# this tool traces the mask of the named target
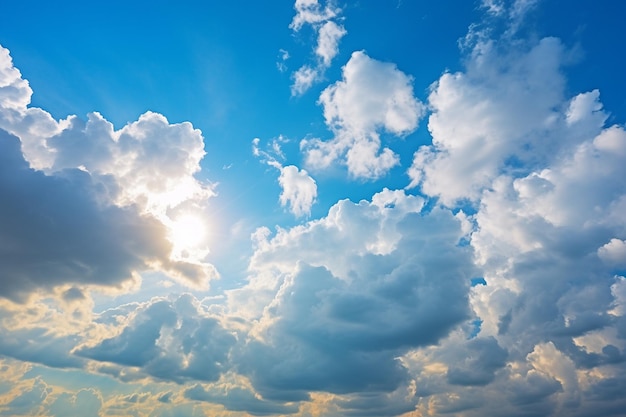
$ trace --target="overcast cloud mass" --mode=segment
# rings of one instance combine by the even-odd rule
[[[398,3],[384,6],[312,0],[296,0],[292,7],[275,6],[266,11],[207,7],[180,12],[159,3],[152,11],[132,8],[136,21],[119,16],[120,34],[107,27],[102,39],[90,38],[89,21],[71,27],[95,45],[117,45],[119,56],[43,46],[48,25],[41,19],[41,32],[27,37],[11,19],[23,9],[7,7],[0,25],[0,117],[0,416],[139,416],[143,417],[256,416],[463,416],[624,416],[626,408],[626,95],[622,64],[607,65],[619,51],[601,48],[608,38],[616,48],[626,32],[605,14],[623,15],[624,6],[607,2],[554,16],[557,6],[548,0],[484,0],[465,6],[453,0],[437,6]],[[63,26],[50,34],[62,43],[68,35]],[[608,35],[583,29],[587,23],[593,28],[608,27]],[[458,6],[460,21],[443,18]],[[174,41],[157,38],[162,27]],[[50,11],[32,11],[35,21]]]

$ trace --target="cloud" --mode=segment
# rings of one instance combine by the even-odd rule
[[[102,399],[94,390],[88,389],[83,389],[74,394],[66,393],[62,393],[55,398],[54,402],[50,405],[49,410],[51,416],[68,417],[87,417],[91,416],[98,417],[102,406]]]
[[[428,128],[432,136],[432,145],[421,147],[415,154],[413,164],[408,172],[411,179],[410,187],[420,186],[425,193],[439,197],[444,204],[453,205],[462,199],[477,200],[481,192],[503,171],[530,169],[543,162],[567,143],[551,135],[560,121],[556,110],[563,103],[564,80],[560,70],[564,54],[562,43],[554,38],[546,38],[526,51],[513,47],[503,55],[498,52],[501,48],[492,41],[484,41],[475,47],[465,72],[444,74],[433,86],[428,100],[432,113],[429,118]]]
[[[94,345],[92,340],[88,342],[93,345],[80,347],[74,353],[79,356],[103,362],[109,362],[126,367],[138,367],[146,374],[158,379],[174,381],[181,383],[188,380],[216,381],[222,373],[229,368],[228,359],[228,351],[236,340],[230,332],[224,329],[217,319],[207,314],[197,300],[187,293],[173,300],[155,299],[138,307],[127,319],[128,324],[121,329],[119,334],[99,341]]]
[[[296,166],[290,165],[281,168],[279,179],[279,183],[283,190],[280,196],[280,202],[282,206],[289,206],[292,213],[298,217],[310,215],[311,207],[315,201],[317,194],[317,186],[315,180],[312,179],[305,170],[299,170]]]
[[[295,32],[300,31],[305,24],[310,25],[317,35],[317,45],[314,51],[316,58],[315,65],[305,64],[292,74],[294,82],[291,88],[292,96],[302,95],[311,88],[313,84],[321,80],[327,68],[331,66],[332,61],[338,53],[338,45],[341,38],[347,34],[346,29],[335,21],[341,12],[339,8],[334,7],[330,1],[323,9],[317,0],[296,0],[295,5],[296,13],[289,27]]]
[[[64,171],[53,177],[29,168],[27,163],[22,157],[17,139],[0,130],[0,197],[4,203],[0,208],[0,224],[3,231],[0,248],[0,281],[0,295],[17,301],[25,299],[32,291],[48,289],[67,283],[114,287],[122,287],[130,280],[136,279],[136,272],[147,268],[148,263],[160,259],[167,259],[170,248],[165,236],[165,229],[162,224],[150,217],[142,216],[134,206],[123,207],[99,204],[101,190],[88,173],[76,169]]]
[[[310,216],[311,207],[315,203],[317,195],[317,185],[315,180],[304,169],[300,169],[294,165],[284,166],[280,160],[284,160],[285,156],[281,148],[281,144],[289,140],[280,136],[267,144],[267,151],[259,149],[260,139],[256,137],[252,143],[252,147],[253,155],[261,159],[262,162],[272,167],[277,169],[280,173],[278,181],[282,191],[279,198],[279,201],[282,207],[288,206],[291,213],[297,217]]]
[[[5,243],[0,246],[3,275],[7,281],[0,294],[18,300],[35,290],[70,283],[120,287],[146,269],[160,269],[195,286],[206,287],[209,280],[218,277],[216,269],[201,257],[181,259],[172,248],[171,228],[176,226],[175,217],[184,211],[203,214],[207,199],[215,194],[210,184],[199,181],[193,176],[201,169],[199,164],[205,153],[202,134],[189,123],[171,124],[161,115],[151,112],[141,115],[139,119],[117,130],[98,113],[89,113],[85,122],[74,115],[57,122],[44,110],[29,106],[32,90],[12,63],[8,50],[0,47],[0,144],[3,148],[2,198],[7,203],[1,208]]]
[[[291,88],[292,95],[301,95],[308,91],[312,86],[318,79],[320,75],[317,69],[309,66],[308,65],[304,65],[295,72],[293,74],[294,83]]]
[[[229,292],[231,314],[247,308],[257,308],[258,324],[250,331],[253,336],[237,360],[239,372],[249,377],[254,387],[264,398],[285,401],[307,400],[311,391],[323,391],[343,395],[354,395],[348,400],[355,411],[367,396],[380,394],[382,398],[396,390],[405,390],[409,375],[397,357],[410,348],[435,344],[467,315],[466,293],[473,270],[470,251],[458,244],[463,235],[460,221],[447,211],[436,210],[422,215],[423,199],[397,191],[384,189],[369,201],[355,203],[345,200],[339,202],[329,210],[328,216],[288,230],[279,230],[273,238],[258,236],[257,249],[251,261],[251,286],[257,292],[265,285],[276,289],[273,298],[257,307],[239,304],[239,293],[247,294],[247,288]],[[445,297],[447,308],[441,309],[441,302]]]
[[[38,378],[33,380],[29,387],[24,388],[21,393],[13,398],[5,405],[0,410],[0,415],[9,416],[17,416],[24,415],[24,416],[41,414],[42,409],[42,405],[50,395],[52,390],[45,382]]]
[[[338,25],[332,21],[328,21],[320,27],[318,35],[318,43],[315,51],[316,55],[320,57],[324,66],[329,67],[333,59],[338,53],[338,44],[340,40],[347,32],[343,26]]]
[[[621,384],[626,344],[621,296],[620,259],[625,234],[623,210],[625,200],[626,133],[622,125],[609,126],[598,89],[568,97],[563,67],[568,61],[566,48],[555,37],[528,41],[514,38],[515,31],[494,42],[488,32],[483,32],[468,54],[465,71],[445,74],[433,85],[429,98],[432,144],[418,149],[409,173],[413,185],[443,205],[455,207],[471,202],[477,212],[468,218],[473,230],[468,241],[486,284],[470,288],[471,311],[480,326],[467,342],[468,331],[460,327],[434,347],[419,348],[403,357],[418,387],[418,410],[424,413],[456,412],[468,416],[493,415],[611,415],[623,402],[610,394],[606,384]],[[599,404],[593,396],[603,396],[601,411],[592,411]],[[503,16],[513,13],[506,7]],[[522,1],[514,5],[522,9]],[[507,29],[516,23],[510,20]]]
[[[109,176],[114,177],[118,193],[112,193],[115,202],[120,205],[137,204],[145,211],[161,216],[168,209],[174,208],[189,200],[206,200],[214,194],[209,185],[201,183],[192,176],[200,170],[200,160],[205,156],[203,139],[200,131],[187,122],[179,124],[169,124],[164,116],[151,112],[146,112],[136,121],[128,124],[118,131],[98,113],[89,113],[87,123],[75,117],[70,118],[69,126],[55,136],[48,138],[47,143],[50,150],[55,153],[55,160],[51,170],[55,172],[68,168],[80,167],[96,176],[103,177]]]
[[[483,338],[473,339],[465,343],[463,347],[465,358],[462,362],[451,363],[446,375],[448,383],[461,386],[486,385],[493,381],[495,377],[494,372],[499,369],[505,367],[508,352],[498,345],[497,341],[493,337],[489,338]]]
[[[326,21],[335,17],[340,11],[339,9],[332,7],[332,4],[328,4],[323,9],[317,0],[296,0],[294,7],[296,10],[296,14],[289,26],[292,30],[297,31],[301,29],[304,24],[313,24]]]
[[[221,404],[228,410],[233,411],[241,411],[256,416],[261,416],[281,414],[292,414],[297,412],[299,408],[297,404],[288,405],[260,399],[252,391],[238,387],[233,387],[217,390],[205,390],[199,383],[185,391],[185,397],[192,400]]]
[[[425,110],[423,105],[414,97],[411,78],[399,70],[394,64],[381,62],[371,58],[361,51],[353,53],[349,61],[343,68],[343,79],[328,87],[322,92],[319,102],[323,106],[326,123],[336,136],[327,142],[317,139],[302,140],[301,148],[305,154],[306,164],[314,169],[325,169],[338,160],[347,166],[349,174],[357,178],[375,179],[383,175],[400,162],[398,156],[389,148],[381,148],[380,132],[384,131],[399,136],[404,136],[414,131]]]

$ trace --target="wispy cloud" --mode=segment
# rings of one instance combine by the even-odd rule
[[[293,96],[302,95],[324,76],[326,69],[330,67],[332,61],[339,51],[338,47],[340,39],[348,33],[342,25],[337,23],[341,10],[330,1],[323,8],[317,0],[296,0],[295,7],[296,13],[289,27],[295,32],[300,31],[305,24],[311,26],[317,36],[317,45],[314,50],[316,61],[313,65],[305,64],[293,73],[293,81],[291,92]]]

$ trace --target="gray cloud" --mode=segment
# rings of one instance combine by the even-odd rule
[[[74,353],[79,356],[99,361],[109,362],[126,367],[140,367],[142,372],[158,379],[175,381],[181,383],[188,380],[216,381],[225,370],[229,369],[228,351],[236,341],[235,336],[223,328],[216,319],[207,315],[194,297],[187,294],[172,300],[156,299],[142,305],[138,305],[136,310],[130,313],[130,321],[117,336],[101,340],[95,346],[78,348]]]
[[[343,200],[330,210],[328,217],[280,234],[261,244],[253,259],[253,271],[261,277],[283,271],[284,280],[260,322],[259,338],[250,340],[237,360],[239,372],[249,376],[256,390],[266,398],[285,401],[305,400],[311,391],[322,391],[352,396],[344,405],[355,410],[366,406],[366,397],[403,389],[409,381],[408,371],[397,358],[411,348],[435,344],[460,322],[468,317],[467,294],[473,270],[470,247],[458,245],[462,235],[461,222],[448,211],[436,209],[429,213],[421,213],[421,200],[398,191],[385,190],[373,197],[372,202],[363,201],[358,204]],[[410,408],[413,404],[409,401],[400,406],[396,398],[397,410]],[[389,410],[379,409],[382,414],[391,414],[391,400]],[[354,246],[343,239],[355,240]]]
[[[0,295],[22,302],[28,294],[36,290],[50,289],[61,284],[89,284],[112,287],[119,287],[131,278],[135,271],[145,269],[148,260],[168,257],[170,247],[166,240],[164,227],[153,218],[141,216],[133,206],[123,208],[100,204],[98,196],[99,188],[92,180],[89,174],[79,170],[67,170],[55,176],[50,176],[30,168],[22,156],[18,139],[0,130],[0,198],[4,202],[0,207],[0,282]]]
[[[221,404],[228,410],[233,411],[242,411],[255,416],[261,416],[281,414],[292,414],[297,412],[299,408],[297,404],[287,405],[257,398],[253,392],[243,388],[235,387],[225,390],[208,391],[198,384],[186,390],[184,394],[186,398],[193,400]]]

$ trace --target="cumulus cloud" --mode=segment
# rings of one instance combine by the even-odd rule
[[[257,309],[258,324],[250,331],[254,338],[249,341],[237,361],[239,371],[249,377],[254,387],[264,398],[285,401],[308,400],[310,391],[323,391],[350,396],[343,399],[347,408],[358,410],[369,395],[389,396],[389,406],[407,390],[408,372],[397,359],[398,355],[412,347],[434,344],[467,315],[466,296],[473,270],[470,250],[458,243],[463,235],[460,221],[447,211],[436,210],[422,215],[423,199],[386,189],[369,200],[355,203],[345,200],[332,207],[326,217],[289,230],[279,230],[275,236],[259,236],[256,251],[251,262],[251,286],[257,291],[264,286],[275,294],[259,305],[239,304],[240,294],[247,294],[247,287],[229,293],[233,315],[244,309]],[[449,300],[442,310],[440,300]],[[401,407],[412,407],[410,400]]]
[[[339,42],[347,33],[344,27],[336,22],[341,10],[337,8],[329,1],[324,8],[317,0],[296,0],[295,5],[296,13],[289,27],[295,32],[300,31],[305,24],[310,25],[313,29],[317,36],[317,45],[314,51],[317,62],[313,65],[305,64],[292,74],[294,82],[291,88],[292,96],[301,95],[311,88],[313,84],[321,80],[327,68],[331,66],[332,61],[339,51],[338,46]]]
[[[623,276],[626,242],[626,130],[620,125],[608,126],[598,89],[569,96],[563,69],[568,49],[558,39],[516,40],[514,26],[535,2],[484,0],[491,18],[505,18],[507,36],[492,41],[487,31],[475,38],[463,71],[441,75],[429,94],[431,144],[417,150],[408,176],[423,196],[409,195],[406,190],[384,189],[365,201],[339,200],[324,216],[288,229],[257,229],[245,287],[228,290],[225,306],[210,306],[189,294],[123,305],[101,312],[91,327],[59,335],[42,324],[20,328],[1,311],[0,355],[54,367],[77,367],[111,375],[123,381],[150,380],[168,384],[164,390],[118,394],[108,413],[127,414],[137,404],[159,404],[157,415],[196,415],[232,411],[253,414],[351,415],[454,414],[466,417],[547,415],[560,416],[617,415],[626,405],[626,280]],[[22,281],[2,283],[0,295],[18,300],[34,288],[52,289],[67,306],[88,300],[88,285],[120,286],[129,281],[124,278],[168,257],[165,213],[210,195],[210,187],[193,179],[202,150],[201,135],[188,124],[171,125],[162,116],[149,112],[117,132],[100,114],[57,121],[41,110],[28,108],[30,89],[5,54],[0,54],[0,129],[0,184],[1,266],[9,275],[24,274]],[[414,98],[410,78],[395,67],[356,52],[344,68],[343,79],[327,88],[320,98],[327,124],[336,136],[328,142],[312,139],[301,142],[310,167],[323,168],[340,161],[355,178],[378,178],[398,163],[398,156],[380,143],[383,132],[404,137],[414,131],[425,107]],[[0,406],[0,415],[45,414],[39,403],[51,404],[50,413],[73,415],[76,406],[97,414],[103,402],[96,391],[85,390],[60,394],[39,378],[10,389],[12,396]],[[308,215],[316,196],[316,183],[305,171],[286,163],[279,139],[263,151],[255,139],[252,153],[279,171],[280,202],[298,216]],[[311,23],[323,28],[338,12],[313,0],[298,0],[294,30]],[[66,235],[53,247],[49,238],[61,227]],[[31,309],[25,314],[49,316],[57,304],[46,310]],[[175,178],[167,187],[149,180]],[[324,49],[329,57],[336,48],[331,39]],[[158,156],[173,151],[172,165]],[[169,188],[182,187],[181,194],[168,195]],[[458,209],[470,201],[471,215]],[[53,263],[46,255],[57,250]]]
[[[29,107],[32,90],[12,63],[8,50],[0,47],[0,143],[3,149],[1,189],[3,204],[3,243],[0,248],[4,281],[1,295],[17,300],[34,290],[54,287],[63,283],[77,283],[119,287],[145,269],[161,269],[194,285],[205,287],[210,279],[217,277],[216,269],[201,258],[176,258],[172,247],[171,230],[179,213],[203,207],[214,192],[211,185],[197,180],[194,176],[200,169],[199,163],[204,155],[202,134],[189,123],[171,124],[161,115],[149,111],[118,131],[98,113],[90,113],[86,122],[73,115],[59,122],[43,109]]]
[[[317,0],[296,0],[294,7],[296,11],[296,13],[289,27],[296,31],[300,30],[304,24],[313,24],[323,22],[335,17],[340,11],[340,10],[332,6],[332,3],[327,4],[326,7],[322,7]]]
[[[93,340],[88,341],[89,345],[81,346],[74,351],[76,355],[102,362],[108,362],[125,367],[138,367],[143,373],[159,379],[181,382],[188,380],[215,381],[220,377],[221,373],[229,368],[228,359],[228,352],[236,339],[229,331],[225,330],[217,319],[209,315],[194,297],[188,294],[172,300],[156,299],[138,306],[128,317],[128,322],[116,336],[103,339],[93,345]]]
[[[170,248],[165,236],[165,229],[162,224],[153,218],[144,216],[133,206],[123,207],[99,204],[99,188],[89,174],[77,169],[64,171],[57,176],[49,176],[29,168],[20,151],[18,139],[0,130],[0,196],[3,202],[0,209],[0,226],[2,231],[0,250],[0,295],[16,300],[22,300],[32,291],[52,288],[66,283],[116,287],[121,287],[139,271],[147,268],[148,263],[160,259],[167,259]]]
[[[478,200],[481,192],[504,170],[527,169],[545,161],[536,161],[553,154],[545,149],[557,149],[566,143],[559,137],[550,136],[560,119],[555,110],[562,105],[564,80],[560,70],[564,52],[560,41],[554,38],[545,38],[525,52],[514,48],[503,56],[498,52],[500,48],[492,41],[481,42],[474,50],[466,72],[444,74],[433,86],[428,100],[432,113],[429,118],[428,128],[432,136],[432,145],[421,147],[415,154],[413,163],[408,172],[411,179],[410,187],[420,186],[425,193],[439,197],[444,204],[452,205],[463,199]]]
[[[377,61],[361,51],[352,54],[351,58],[343,68],[343,79],[328,87],[322,92],[319,102],[323,107],[326,123],[336,136],[331,140],[310,139],[301,141],[301,148],[305,154],[307,166],[317,169],[326,168],[338,160],[347,166],[349,172],[353,177],[374,179],[383,175],[400,162],[398,156],[389,148],[381,148],[380,132],[386,132],[400,136],[404,136],[414,131],[425,110],[424,106],[414,97],[411,78],[398,69],[394,64]]]
[[[597,90],[566,97],[563,66],[568,60],[564,45],[553,37],[530,42],[512,38],[514,31],[495,42],[485,33],[469,52],[464,72],[446,73],[434,84],[428,100],[432,111],[428,122],[433,144],[418,149],[409,173],[413,185],[446,206],[456,206],[470,201],[477,211],[467,219],[473,226],[469,241],[486,285],[473,286],[470,292],[470,303],[475,320],[474,329],[460,327],[436,347],[419,349],[404,356],[416,379],[419,411],[426,413],[456,412],[466,416],[493,415],[582,415],[607,413],[623,404],[606,391],[609,384],[623,385],[624,353],[626,348],[620,278],[614,278],[623,265],[624,218],[626,137],[624,126],[606,126],[607,117]],[[516,23],[508,16],[533,2],[515,2],[515,11],[503,2],[486,2],[509,20],[509,28]]]
[[[300,95],[304,93],[318,80],[319,74],[316,68],[311,67],[306,64],[293,73],[294,85],[291,87],[292,95]]]

